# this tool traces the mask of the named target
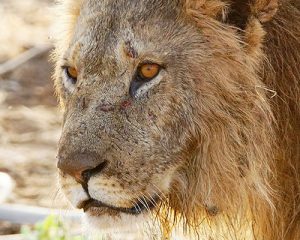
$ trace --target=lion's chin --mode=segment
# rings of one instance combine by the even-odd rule
[[[120,228],[125,229],[129,227],[132,230],[135,226],[136,225],[140,225],[149,220],[149,215],[151,215],[147,213],[143,213],[138,215],[132,215],[124,213],[113,211],[115,210],[105,209],[96,209],[91,208],[89,211],[85,212],[85,219],[89,225],[90,226],[94,227],[101,230],[106,229],[116,229]]]
[[[130,236],[128,239],[134,239],[131,234],[141,237],[145,235],[145,229],[149,229],[149,223],[151,220],[151,213],[142,213],[138,215],[132,215],[124,213],[118,212],[119,213],[113,212],[109,209],[97,209],[92,208],[88,210],[90,211],[85,212],[84,216],[84,220],[86,224],[87,233],[93,237],[106,235],[113,236],[113,239],[126,239],[124,236]],[[120,238],[118,236],[123,236]],[[142,239],[138,238],[136,239]]]

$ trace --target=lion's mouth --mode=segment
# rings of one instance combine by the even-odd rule
[[[115,212],[124,213],[134,215],[138,215],[146,211],[150,211],[158,205],[159,199],[157,195],[156,197],[152,197],[151,200],[141,200],[136,203],[133,207],[129,208],[116,207],[103,203],[100,201],[94,199],[90,199],[83,202],[78,206],[79,209],[83,209],[85,213],[86,212],[93,208],[100,209],[106,209],[111,210]]]

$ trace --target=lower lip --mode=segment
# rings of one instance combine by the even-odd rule
[[[83,209],[85,213],[89,213],[91,214],[96,213],[98,215],[103,215],[109,213],[111,215],[113,213],[119,213],[119,211],[115,209],[109,207],[103,204],[103,205],[99,203],[95,205],[93,202],[91,202],[86,205],[79,208],[83,208]]]
[[[86,215],[87,214],[91,216],[97,216],[97,217],[106,215],[113,216],[117,216],[121,213],[117,211],[106,207],[91,207],[89,208],[84,211]]]
[[[94,212],[98,215],[101,215],[109,213],[111,215],[116,215],[122,213],[124,213],[134,215],[138,215],[142,213],[145,210],[144,205],[146,206],[147,205],[149,206],[149,210],[155,207],[154,205],[151,205],[147,203],[143,204],[143,206],[138,206],[131,208],[125,209],[127,208],[120,208],[110,207],[100,202],[94,201],[96,200],[92,200],[84,206],[81,207],[83,208],[85,213],[90,212]],[[139,209],[141,211],[136,211]]]

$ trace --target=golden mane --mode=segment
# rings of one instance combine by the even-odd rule
[[[170,217],[168,223],[175,226],[177,222],[183,221],[183,228],[189,228],[201,235],[210,230],[224,236],[240,239],[247,237],[246,230],[253,227],[255,235],[273,234],[274,229],[270,228],[272,219],[262,218],[263,214],[271,217],[275,210],[274,202],[275,190],[271,183],[274,177],[273,155],[275,146],[273,127],[275,123],[266,90],[258,75],[258,65],[262,60],[260,40],[251,45],[234,36],[234,29],[230,32],[221,23],[197,15],[197,24],[201,24],[202,34],[209,36],[216,36],[214,44],[218,50],[214,53],[219,59],[223,59],[223,65],[217,63],[210,68],[206,68],[207,79],[212,78],[214,82],[204,82],[196,86],[190,86],[199,90],[199,96],[206,96],[193,105],[198,116],[191,120],[190,139],[197,139],[197,146],[191,146],[185,153],[192,160],[178,174],[169,197],[167,208],[169,209],[163,219]],[[238,42],[245,45],[245,56],[237,56],[242,53],[238,50],[230,56],[222,50],[225,44],[231,49],[240,44]],[[264,37],[262,29],[255,23],[244,32],[250,35],[250,28],[258,29],[260,38]],[[234,68],[236,77],[226,73],[228,68]],[[211,116],[211,119],[203,118],[203,116]],[[206,225],[206,229],[201,228],[201,224]],[[203,79],[203,72],[194,74],[201,74]],[[214,108],[214,113],[209,112]],[[245,76],[244,72],[250,73]]]

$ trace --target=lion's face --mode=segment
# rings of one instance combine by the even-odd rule
[[[174,184],[185,180],[189,177],[182,173],[191,160],[196,150],[199,151],[199,144],[230,136],[225,141],[232,142],[231,136],[241,142],[248,137],[233,127],[247,123],[247,116],[257,112],[255,104],[260,100],[254,88],[255,80],[252,68],[247,69],[239,41],[233,36],[233,30],[224,31],[215,20],[207,18],[203,28],[196,27],[183,13],[181,1],[89,1],[84,2],[70,41],[58,61],[56,85],[64,110],[64,124],[58,152],[61,186],[66,196],[75,207],[83,208],[88,216],[101,219],[108,216],[114,219],[125,219],[129,225],[129,220],[156,210],[171,196]],[[203,144],[202,152],[209,153],[211,144]],[[210,153],[210,156],[223,155],[217,151]],[[223,161],[232,160],[229,155]],[[215,145],[219,149],[224,147]]]
[[[194,43],[182,35],[188,34],[194,37],[192,27],[178,21],[179,11],[175,8],[165,12],[158,6],[139,3],[130,4],[125,2],[118,7],[118,14],[112,13],[113,3],[98,3],[95,13],[83,14],[79,19],[73,39],[61,60],[58,83],[60,96],[65,107],[63,130],[59,145],[58,166],[61,171],[61,182],[63,190],[74,206],[82,208],[90,215],[117,215],[121,213],[137,215],[155,207],[168,194],[173,175],[186,159],[185,153],[189,148],[187,119],[192,111],[192,103],[196,97],[196,90],[185,91],[191,83],[190,71],[192,67],[190,57]],[[154,7],[158,11],[152,12],[148,9]],[[197,36],[198,42],[202,36]]]

